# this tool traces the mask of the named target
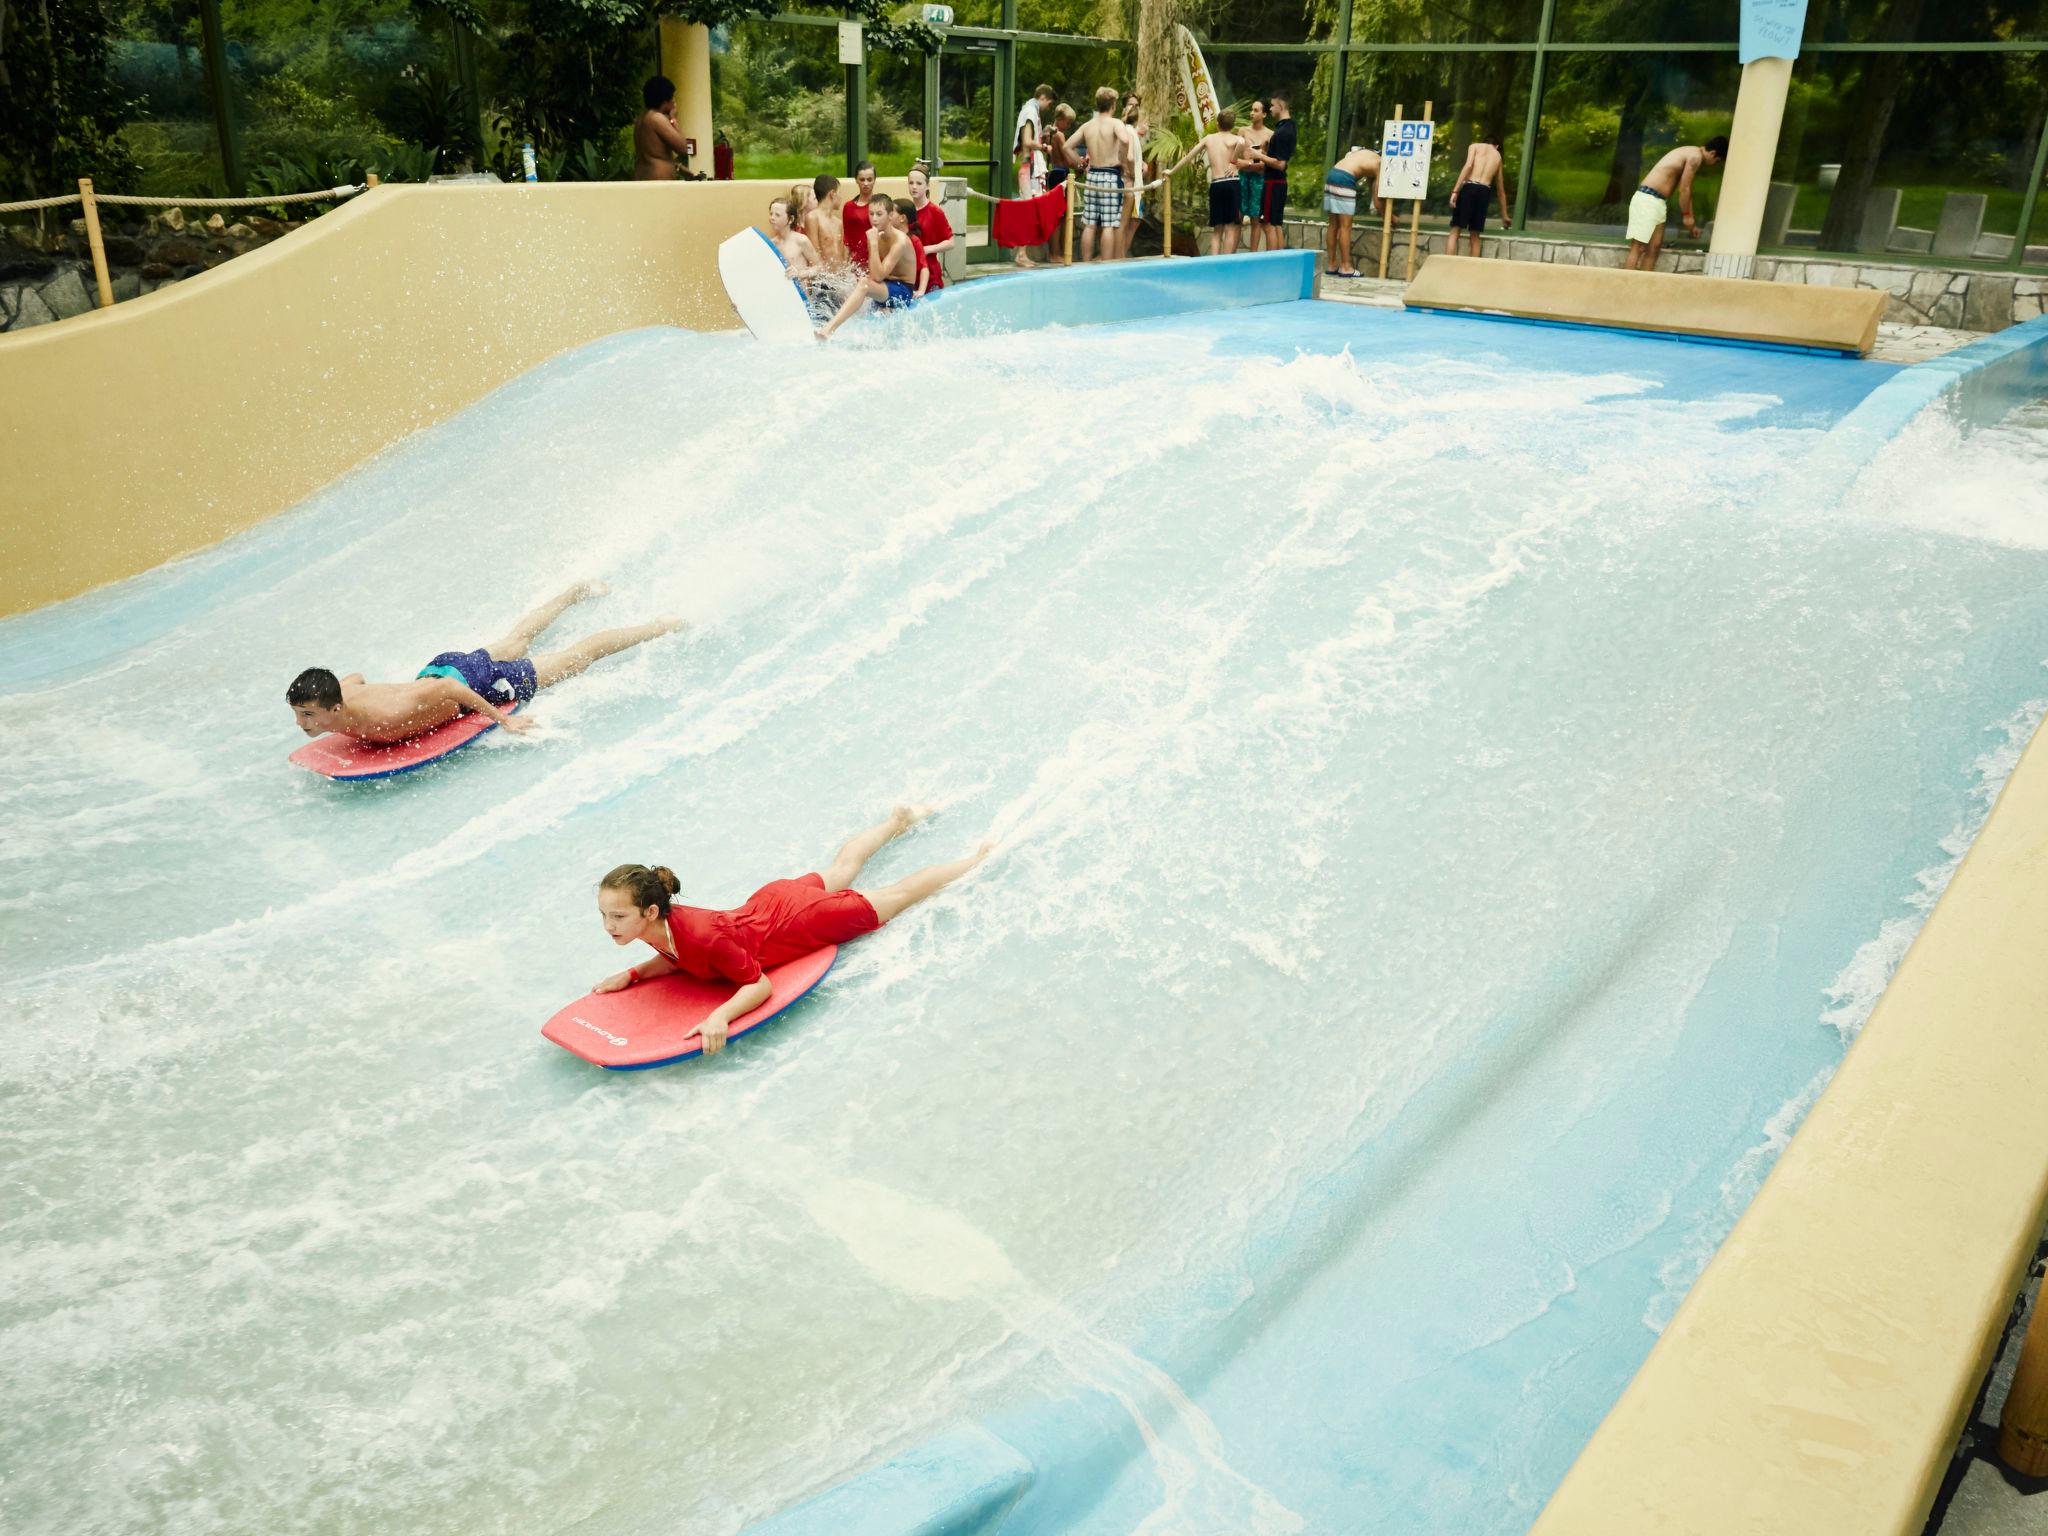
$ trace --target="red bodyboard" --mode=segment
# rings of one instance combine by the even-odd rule
[[[734,994],[732,982],[706,982],[679,973],[648,980],[614,993],[590,993],[556,1013],[541,1030],[543,1036],[582,1059],[613,1070],[638,1070],[701,1056],[700,1022]],[[771,968],[765,974],[773,989],[767,1002],[730,1023],[729,1041],[780,1013],[808,993],[832,968],[839,946],[831,945]]]
[[[386,744],[368,743],[335,733],[324,734],[288,755],[291,763],[337,781],[355,781],[387,777],[420,768],[460,750],[496,727],[496,722],[483,713],[466,713],[404,742]],[[501,706],[507,714],[517,712],[519,705]]]

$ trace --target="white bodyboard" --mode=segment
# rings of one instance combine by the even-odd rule
[[[721,243],[718,253],[719,274],[727,295],[751,335],[765,343],[787,345],[814,342],[815,326],[803,297],[789,274],[781,255],[758,228],[748,228]]]

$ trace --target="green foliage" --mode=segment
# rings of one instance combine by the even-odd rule
[[[0,66],[5,85],[0,90],[0,199],[54,195],[74,189],[77,178],[90,176],[103,191],[129,191],[138,169],[118,133],[133,104],[117,89],[110,66],[109,29],[103,0],[43,0],[25,8],[9,3]]]

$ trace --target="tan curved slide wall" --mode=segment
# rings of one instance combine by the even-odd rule
[[[25,611],[194,552],[294,504],[361,461],[565,349],[627,329],[662,324],[710,330],[738,325],[715,273],[716,244],[765,215],[782,182],[381,186],[283,239],[202,276],[105,311],[0,337],[0,615]]]

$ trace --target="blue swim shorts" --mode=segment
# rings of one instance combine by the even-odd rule
[[[884,309],[908,309],[915,301],[915,292],[910,284],[894,279],[886,281],[887,298],[879,302],[878,307]]]
[[[485,649],[465,653],[447,652],[438,655],[417,674],[422,678],[433,676],[450,677],[462,681],[475,692],[501,708],[515,702],[523,704],[532,700],[538,687],[534,663],[526,658],[502,662],[494,660]]]

